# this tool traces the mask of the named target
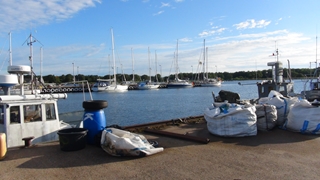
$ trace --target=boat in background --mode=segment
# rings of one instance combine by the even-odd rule
[[[221,86],[222,82],[220,78],[213,78],[209,79],[210,78],[206,79],[201,83],[200,84],[201,87],[217,87]]]
[[[288,76],[289,79],[288,80],[284,80],[283,75],[283,69],[282,62],[278,61],[274,62],[268,62],[267,65],[272,67],[272,79],[270,80],[263,80],[262,82],[258,83],[257,84],[258,88],[258,92],[259,98],[266,97],[268,97],[269,93],[273,90],[278,92],[284,96],[286,97],[291,96],[295,96],[294,89],[294,82],[292,81],[290,73],[288,73],[289,77]],[[290,72],[290,67],[289,70]]]
[[[152,83],[151,74],[150,59],[150,55],[149,46],[148,48],[148,53],[149,69],[149,77],[150,79],[148,81],[140,82],[137,84],[137,89],[139,90],[143,90],[158,89],[160,85],[159,83],[153,82]]]
[[[220,78],[209,78],[208,75],[208,65],[209,67],[208,58],[208,48],[205,47],[205,39],[204,41],[203,58],[203,64],[202,62],[203,68],[203,81],[200,81],[199,83],[201,87],[210,87],[221,86],[221,82],[222,83]]]
[[[114,75],[113,79],[98,79],[96,83],[93,85],[92,90],[92,91],[96,92],[107,91],[124,91],[128,90],[128,85],[126,84],[119,84],[117,83],[116,74],[116,70],[117,69],[113,68],[113,73]],[[115,62],[114,46],[114,42],[113,31],[111,28],[112,44],[112,53],[113,63],[113,67],[116,67]]]
[[[179,71],[178,60],[178,39],[177,42],[175,57],[174,59],[175,71],[175,79],[173,81],[169,81],[167,84],[167,88],[182,88],[193,87],[193,83],[191,83],[187,80],[183,80],[179,79],[178,75]]]

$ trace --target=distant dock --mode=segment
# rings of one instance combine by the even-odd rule
[[[70,93],[83,92],[89,92],[89,90],[86,86],[84,89],[81,87],[51,87],[47,88],[42,88],[41,90],[41,94],[59,93]],[[129,85],[128,90],[138,90],[137,85]],[[167,84],[163,84],[165,83],[161,84],[160,84],[159,88],[167,88]],[[92,91],[91,88],[90,91]]]
[[[85,91],[83,92],[89,92],[89,89],[85,87],[84,89],[81,87],[52,87],[48,88],[42,88],[41,91],[42,94],[55,93],[68,93],[81,92]]]

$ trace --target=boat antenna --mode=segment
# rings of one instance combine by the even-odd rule
[[[23,46],[26,42],[27,44],[30,48],[30,56],[29,56],[31,71],[33,72],[33,52],[32,44],[36,42],[40,43],[43,47],[43,44],[33,36],[32,37],[32,33],[31,32],[29,36],[26,40],[22,45]],[[31,74],[31,82],[33,85],[34,77],[33,73],[32,73]],[[33,86],[31,86],[32,88],[33,91]]]

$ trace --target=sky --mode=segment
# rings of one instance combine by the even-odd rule
[[[284,68],[289,67],[288,61],[291,68],[315,68],[317,58],[317,37],[320,33],[320,0],[314,0],[171,0],[56,0],[52,1],[44,0],[0,0],[0,74],[7,74],[7,68],[10,64],[10,43],[11,45],[12,65],[31,65],[36,75],[54,75],[59,76],[69,74],[98,75],[102,76],[112,73],[114,59],[117,73],[145,75],[153,75],[157,73],[165,76],[176,73],[176,66],[180,72],[196,73],[201,71],[200,65],[203,61],[205,55],[208,72],[223,72],[252,71],[269,69],[267,62],[277,61],[277,56],[272,56],[278,48],[279,55],[278,60],[282,62]],[[30,36],[34,37],[30,47]],[[114,40],[114,48],[112,48],[112,36]],[[33,61],[28,60],[31,53]]]

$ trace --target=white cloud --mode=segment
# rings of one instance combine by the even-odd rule
[[[193,41],[189,38],[182,38],[178,40],[181,42],[191,42]]]
[[[152,15],[155,16],[159,15],[163,13],[164,13],[164,11],[160,11]]]
[[[226,28],[218,28],[220,29],[212,30],[207,30],[209,31],[206,30],[200,33],[199,34],[200,37],[204,37],[211,36],[217,34],[221,34],[224,30],[225,32]],[[213,27],[213,29],[217,28],[218,27]]]
[[[23,29],[32,28],[42,25],[47,24],[53,21],[58,21],[68,19],[72,17],[73,15],[86,8],[90,7],[94,7],[96,3],[101,3],[101,0],[68,0],[70,1],[60,0],[51,1],[45,0],[15,0],[15,2],[4,0],[0,0],[0,31],[5,32],[12,30],[19,30]]]
[[[161,4],[160,8],[165,7],[170,7],[171,6],[170,3],[165,3],[161,2]]]
[[[180,3],[178,2],[183,2],[185,0],[175,0],[175,2]]]
[[[270,21],[263,20],[257,21],[253,19],[251,19],[246,21],[245,21],[238,24],[232,25],[236,27],[236,29],[247,29],[258,28],[262,28],[267,26],[272,22]]]
[[[281,20],[283,19],[281,18],[279,18],[275,23],[275,25],[278,25]]]

